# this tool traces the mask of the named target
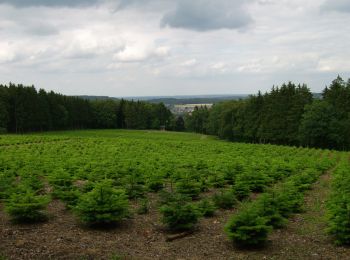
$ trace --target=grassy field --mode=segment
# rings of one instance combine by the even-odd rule
[[[327,226],[326,213],[326,202],[331,192],[332,173],[340,162],[346,170],[349,154],[331,151],[280,146],[231,143],[209,136],[197,134],[151,131],[103,130],[98,131],[84,130],[21,135],[0,135],[0,255],[10,259],[108,259],[121,257],[128,259],[308,259],[346,259],[350,254],[349,248],[334,246],[332,237],[325,233]],[[269,224],[269,232],[263,247],[243,249],[230,240],[223,228],[231,218],[238,218],[272,194],[294,196],[288,189],[296,189],[303,208],[283,214],[283,228]],[[128,212],[113,225],[93,226],[87,224],[82,209],[85,201],[91,202],[92,193],[103,184],[109,186],[127,199]],[[23,221],[14,221],[14,215],[8,209],[10,205],[23,205],[17,195],[24,193],[29,196],[46,199],[45,207],[39,212],[45,216],[45,221],[30,223]],[[180,195],[179,211],[184,204],[198,213],[189,230],[177,230],[163,218],[174,201],[163,203],[165,199],[175,194]],[[204,217],[203,201],[212,205],[213,217]]]

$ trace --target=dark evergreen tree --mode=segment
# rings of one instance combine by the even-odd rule
[[[337,141],[334,139],[337,139],[334,127],[334,123],[336,123],[335,117],[335,113],[334,109],[332,105],[325,101],[314,101],[313,104],[306,107],[306,111],[301,122],[299,133],[302,143],[308,146],[316,146],[324,148],[329,147],[333,148]]]
[[[162,126],[167,127],[171,120],[172,115],[169,109],[163,104],[153,104],[139,101],[135,102],[122,100],[118,101],[106,99],[106,100],[90,101],[82,98],[62,95],[51,92],[47,93],[43,90],[36,91],[33,86],[27,87],[10,83],[9,86],[0,85],[0,132],[6,131],[19,133],[22,132],[52,130],[74,129],[97,128],[118,128],[141,129],[158,129]]]
[[[109,100],[104,101],[98,100],[97,101],[93,101],[91,105],[92,105],[94,123],[95,123],[94,127],[99,128],[117,128],[118,122],[117,117],[117,113],[116,113],[118,105],[115,101]]]
[[[200,108],[196,108],[192,113],[185,116],[185,125],[187,130],[202,133],[208,133],[227,140],[292,145],[302,145],[316,147],[343,149],[350,149],[350,80],[346,83],[342,78],[338,77],[323,92],[323,100],[319,102],[315,99],[314,103],[312,94],[306,85],[296,85],[290,82],[279,87],[273,86],[270,92],[263,94],[259,93],[244,100],[227,101],[216,104],[210,109]]]
[[[123,99],[121,99],[118,105],[116,113],[117,121],[117,128],[125,128],[125,107],[126,101]]]
[[[332,83],[329,87],[324,90],[323,95],[323,99],[331,105],[333,109],[334,113],[334,122],[337,123],[333,126],[334,130],[333,134],[333,140],[337,143],[336,148],[341,149],[345,149],[350,147],[350,137],[349,133],[350,127],[349,128],[350,112],[350,80],[346,83],[339,75]]]
[[[185,124],[184,120],[182,116],[178,116],[175,120],[175,124],[174,129],[176,131],[184,131],[185,129]]]
[[[6,131],[8,127],[9,116],[8,111],[8,99],[7,90],[4,86],[0,85],[0,133],[2,132],[6,132]]]
[[[185,125],[188,130],[193,131],[199,133],[206,134],[207,132],[207,128],[209,115],[209,111],[207,107],[206,106],[202,106],[200,107],[195,107],[194,111],[190,114],[186,115],[185,120]]]

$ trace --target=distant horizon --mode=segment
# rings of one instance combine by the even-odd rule
[[[101,95],[103,96],[97,95],[72,95],[74,96],[78,96],[85,97],[83,96],[96,97],[100,97],[119,98],[192,98],[194,97],[199,98],[203,97],[204,98],[208,97],[212,98],[219,97],[241,96],[245,96],[254,95],[251,93],[249,94],[201,94],[195,95],[197,94],[189,95],[159,95],[132,96],[111,96]]]
[[[92,97],[102,98],[123,99],[137,99],[144,100],[163,99],[199,99],[204,98],[202,99],[209,98],[214,98],[212,99],[219,98],[223,98],[228,97],[226,98],[235,97],[247,97],[251,95],[255,95],[258,93],[251,93],[249,94],[223,94],[203,95],[186,95],[160,96],[109,96],[89,95],[73,95],[71,96],[82,97],[89,97],[94,98]],[[322,92],[310,92],[313,94],[322,94]]]
[[[17,85],[20,84],[24,86],[34,86],[37,90],[42,89],[48,92],[52,91],[56,93],[68,96],[75,96],[79,97],[82,96],[97,97],[120,98],[171,98],[176,97],[183,98],[190,97],[188,98],[195,97],[211,97],[209,98],[218,97],[239,96],[243,96],[256,95],[259,91],[262,93],[270,92],[273,86],[280,86],[285,83],[287,84],[289,81],[286,81],[281,84],[274,84],[267,88],[263,88],[266,90],[259,89],[254,92],[248,93],[202,93],[196,94],[192,93],[186,94],[167,94],[161,95],[163,94],[147,95],[121,95],[105,94],[101,94],[97,93],[97,90],[94,94],[80,93],[79,94],[73,93],[65,93],[59,90],[54,89],[45,87],[39,87],[33,83],[28,84],[21,82],[11,81],[7,83],[0,83],[0,84],[5,85],[13,84]],[[305,84],[309,88],[311,93],[316,94],[321,94],[325,87],[330,85],[333,80],[339,75],[337,74],[328,84],[324,84],[323,88],[318,91],[313,91],[307,83],[296,82],[290,81],[297,85],[300,84]],[[344,80],[348,79],[341,76]]]

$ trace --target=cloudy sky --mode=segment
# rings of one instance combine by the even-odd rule
[[[350,0],[73,0],[0,0],[0,83],[22,83],[70,95],[80,94],[122,96],[211,94],[232,94],[255,93],[259,90],[265,91],[276,85],[289,81],[307,83],[313,92],[319,91],[339,74],[345,78],[350,77]]]

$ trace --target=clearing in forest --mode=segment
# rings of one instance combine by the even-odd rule
[[[293,259],[297,255],[299,259],[320,258],[343,258],[350,255],[349,249],[334,246],[331,238],[324,233],[328,223],[324,217],[326,204],[331,189],[330,182],[332,172],[337,166],[340,153],[332,151],[281,146],[233,143],[218,140],[213,137],[194,134],[151,131],[106,130],[94,131],[80,131],[56,132],[28,135],[0,135],[0,254],[10,259],[46,258],[65,259],[89,258],[108,259],[121,256],[130,259],[257,259],[266,258]],[[234,232],[234,241],[242,241],[237,232],[249,222],[237,224],[246,212],[255,213],[255,209],[271,201],[279,198],[278,215],[270,218],[271,208],[264,208],[263,230],[267,235],[257,239],[264,239],[264,247],[243,249],[230,240],[224,229]],[[285,203],[287,196],[294,196],[295,204]]]

